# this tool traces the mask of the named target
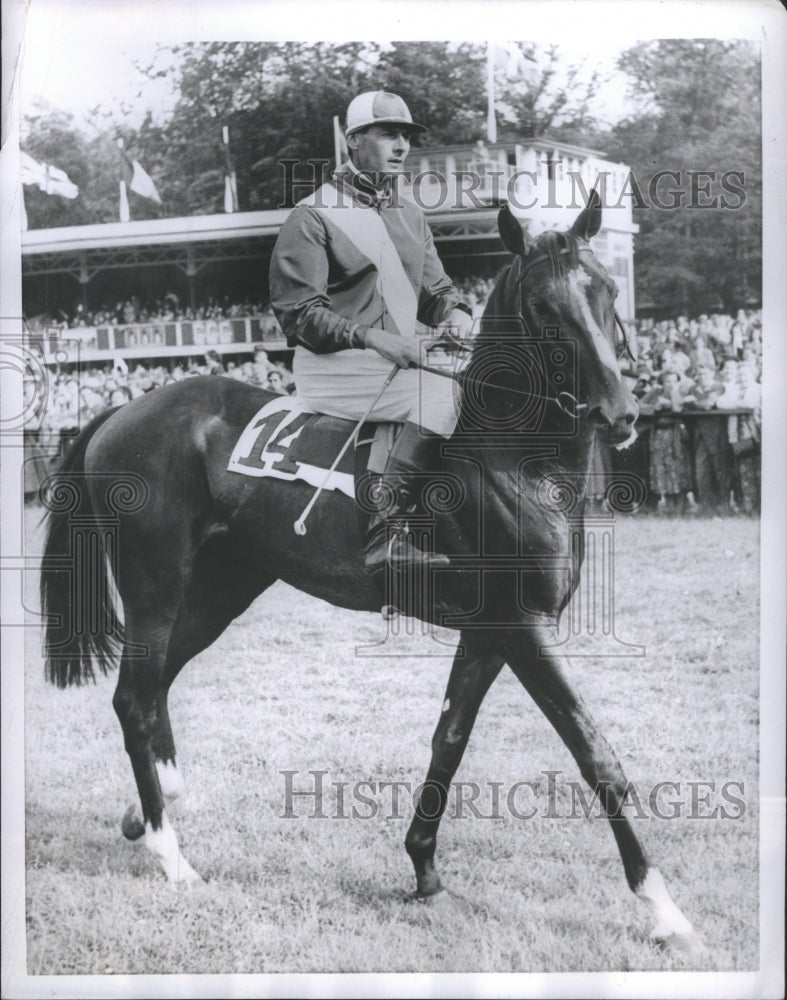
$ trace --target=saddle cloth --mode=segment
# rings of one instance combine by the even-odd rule
[[[246,426],[234,446],[228,466],[228,471],[256,478],[273,478],[290,481],[300,480],[316,487],[324,483],[326,473],[355,427],[354,421],[316,413],[305,406],[297,397],[281,396],[264,405]],[[394,440],[397,424],[367,423],[362,426],[354,449],[349,447],[323,488],[330,490],[339,490],[354,499],[354,478],[358,465],[373,472],[382,472]],[[367,448],[368,459],[363,461]]]

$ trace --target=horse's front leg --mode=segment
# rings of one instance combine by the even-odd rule
[[[423,899],[433,896],[443,888],[434,865],[437,831],[446,806],[448,790],[466,747],[477,713],[485,695],[504,664],[502,657],[486,649],[474,647],[472,637],[463,632],[452,667],[445,695],[442,712],[433,737],[431,763],[404,843],[414,866],[417,883],[417,897]]]
[[[565,660],[540,650],[554,641],[554,627],[536,625],[516,631],[506,643],[506,659],[515,674],[544,713],[576,760],[583,777],[597,794],[611,825],[621,856],[628,883],[633,892],[648,905],[656,922],[650,935],[661,944],[697,953],[702,946],[689,921],[671,898],[660,871],[651,864],[628,819],[622,813],[629,787],[619,760],[597,727],[582,699],[566,675]]]

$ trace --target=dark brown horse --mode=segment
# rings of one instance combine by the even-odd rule
[[[141,816],[129,808],[121,827],[130,840],[141,836],[176,885],[200,878],[181,854],[165,806],[183,790],[167,708],[168,689],[184,665],[212,642],[277,578],[340,607],[375,612],[386,602],[461,632],[426,780],[406,840],[421,899],[437,898],[442,888],[434,863],[436,837],[447,794],[484,696],[507,663],[565,742],[610,819],[630,887],[653,910],[656,939],[693,948],[697,939],[621,811],[628,787],[620,763],[591,718],[553,647],[558,619],[577,586],[583,554],[568,525],[582,509],[593,437],[615,445],[631,437],[637,404],[622,382],[615,352],[615,286],[586,243],[600,227],[600,208],[595,194],[570,231],[529,238],[506,208],[499,215],[500,237],[514,256],[497,281],[465,371],[460,428],[445,446],[436,481],[423,491],[432,543],[453,561],[423,581],[392,581],[393,593],[376,593],[364,573],[361,524],[355,504],[337,492],[322,494],[303,537],[293,532],[293,521],[314,492],[308,485],[246,478],[227,471],[228,459],[240,432],[267,398],[262,391],[225,378],[205,377],[166,387],[97,418],[78,437],[51,490],[41,589],[47,624],[48,676],[61,686],[91,678],[96,660],[105,671],[121,653],[114,702],[139,792]],[[122,605],[123,627],[114,615],[113,580]]]

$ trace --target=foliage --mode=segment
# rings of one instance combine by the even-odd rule
[[[81,190],[75,201],[45,195],[29,185],[25,190],[30,229],[118,219],[118,136],[154,179],[163,207],[130,193],[131,216],[136,219],[222,212],[227,151],[222,142],[222,127],[228,127],[241,211],[287,206],[309,191],[334,164],[333,120],[360,90],[382,88],[402,94],[416,119],[428,124],[427,145],[470,143],[484,136],[486,121],[486,46],[470,42],[308,43],[197,42],[162,50],[168,67],[148,66],[148,75],[169,80],[173,97],[172,115],[162,124],[149,115],[137,129],[129,128],[111,112],[95,108],[91,136],[78,129],[71,116],[56,110],[37,110],[27,118],[25,147],[34,157],[64,169]],[[599,77],[564,64],[557,45],[535,50],[540,71],[535,83],[511,82],[500,68],[496,79],[500,140],[545,136],[605,150],[609,158],[631,164],[644,198],[635,202],[637,298],[672,310],[732,309],[757,299],[761,282],[760,64],[750,43],[707,40],[669,40],[636,44],[620,57],[619,66],[630,78],[630,114],[610,131],[602,129],[595,116]],[[686,171],[717,171],[708,197],[723,195],[720,177],[727,171],[741,171],[746,203],[737,209],[660,209],[649,196],[648,182],[657,170],[680,170],[687,200],[691,183]],[[285,182],[285,160],[295,161],[290,173],[300,186],[293,190]]]
[[[153,178],[163,200],[163,210],[131,193],[132,219],[222,212],[225,157],[221,128],[228,126],[240,205],[244,209],[271,209],[292,202],[334,165],[333,115],[342,115],[353,96],[366,89],[387,89],[403,95],[416,119],[429,124],[428,145],[471,142],[483,137],[486,123],[485,47],[479,44],[434,42],[363,43],[285,43],[211,42],[172,47],[168,68],[146,67],[149,76],[167,78],[177,99],[167,125],[157,124],[150,113],[136,131],[107,121],[108,113],[96,108],[93,123],[96,136],[88,141],[77,129],[71,117],[59,112],[31,115],[26,122],[27,150],[67,170],[81,192],[78,205],[26,191],[31,228],[117,219],[118,159],[114,140],[122,135],[129,155],[138,159]],[[498,90],[505,99],[500,131],[501,138],[541,133],[553,126],[562,131],[586,120],[596,82],[592,80],[577,99],[576,70],[569,72],[569,93],[553,85],[560,54],[554,46],[544,52],[541,79],[534,91],[499,76]],[[286,189],[283,160],[299,161],[293,176],[304,185],[293,194]]]
[[[671,40],[641,43],[623,53],[618,64],[629,76],[634,112],[615,127],[606,145],[609,156],[630,164],[646,204],[634,207],[634,220],[640,227],[635,271],[638,297],[690,312],[737,308],[758,299],[762,266],[761,233],[760,84],[759,61],[752,46],[746,42],[707,40]],[[657,170],[679,171],[682,179],[671,186],[685,191],[682,210],[662,209],[647,192],[649,181]],[[742,198],[725,193],[720,179],[726,172],[739,172],[744,180],[728,179],[745,190],[745,203],[731,208]],[[708,188],[708,194],[692,193],[691,171],[715,172],[715,181],[697,178],[693,184]],[[696,206],[714,201],[719,200],[716,208]],[[669,205],[670,197],[657,199]]]

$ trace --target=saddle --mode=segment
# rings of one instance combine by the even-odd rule
[[[235,444],[228,465],[228,471],[256,478],[273,478],[289,481],[301,481],[330,490],[339,490],[352,499],[356,497],[355,487],[367,471],[371,473],[382,473],[400,425],[393,423],[366,423],[361,428],[354,447],[349,447],[326,482],[324,477],[357,425],[351,420],[315,413],[295,397],[282,396],[264,405],[248,423]]]

